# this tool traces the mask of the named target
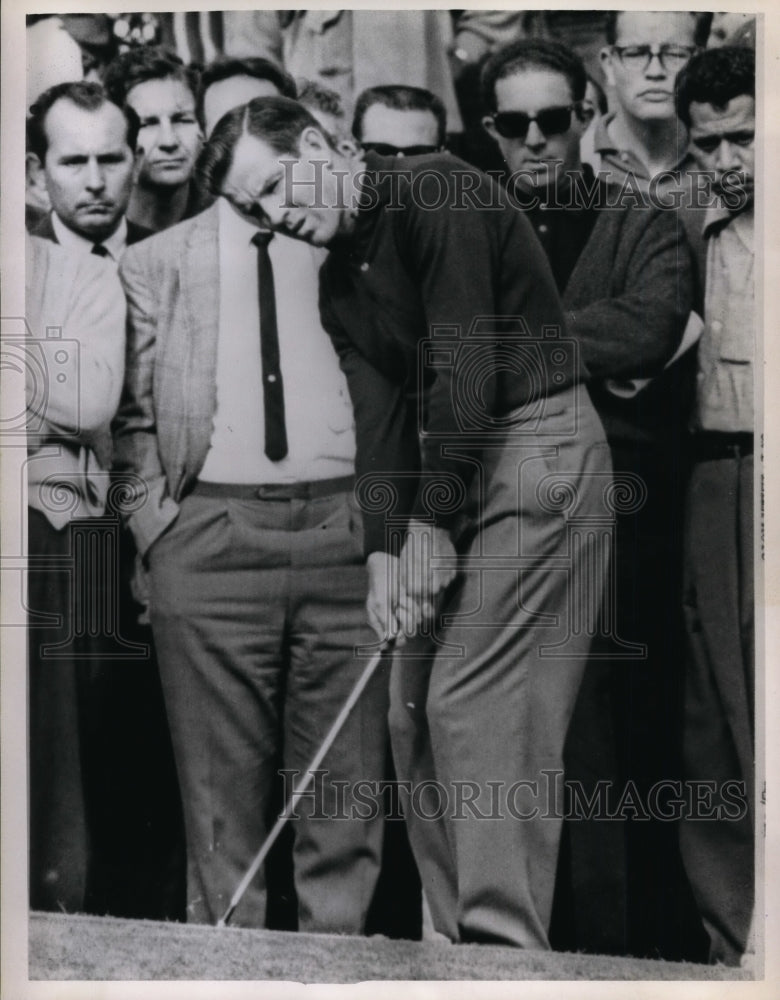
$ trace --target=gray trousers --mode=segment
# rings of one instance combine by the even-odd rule
[[[712,783],[714,791],[703,814],[687,817],[680,827],[681,851],[700,914],[711,941],[710,960],[737,965],[747,943],[754,903],[755,804],[754,797],[754,691],[755,679],[753,548],[753,455],[697,462],[691,477],[686,515],[685,608],[689,645],[683,750],[686,780]],[[731,785],[730,803],[723,797]]]
[[[395,655],[391,678],[390,735],[398,778],[411,784],[405,807],[411,841],[436,929],[454,940],[504,943],[530,948],[549,948],[548,933],[564,805],[562,755],[565,738],[597,620],[609,561],[611,521],[605,499],[611,493],[610,457],[600,422],[584,390],[572,389],[546,401],[544,416],[537,422],[519,420],[505,432],[485,439],[471,497],[473,515],[458,544],[461,566],[458,581],[446,596],[433,637],[420,637]]]
[[[305,770],[367,661],[353,654],[355,646],[375,639],[365,620],[366,581],[359,510],[348,492],[306,500],[216,498],[193,493],[183,500],[177,521],[153,546],[149,556],[151,616],[183,802],[188,856],[188,920],[213,923],[220,917],[276,816],[268,814],[277,769]],[[315,798],[305,798],[296,809],[294,862],[300,930],[361,934],[379,873],[383,817],[352,818],[352,790],[358,780],[379,781],[384,777],[387,747],[387,673],[379,670],[322,766],[328,772],[314,783]],[[232,923],[245,926],[265,926],[266,884],[261,871],[237,908]],[[343,782],[343,792],[335,791],[332,782]]]

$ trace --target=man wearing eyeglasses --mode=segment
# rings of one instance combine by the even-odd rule
[[[443,102],[433,93],[423,88],[401,85],[385,85],[365,89],[357,99],[351,132],[365,151],[372,151],[382,156],[407,156],[424,155],[442,151],[445,147],[447,125],[446,112]]]
[[[594,169],[613,183],[623,184],[630,173],[637,188],[646,190],[655,176],[664,172],[679,173],[694,165],[687,153],[687,132],[676,117],[673,94],[675,77],[695,52],[706,44],[712,13],[674,12],[611,11],[607,16],[605,28],[607,43],[600,56],[605,77],[614,95],[616,109],[598,121],[594,144],[596,158]]]
[[[581,106],[588,80],[581,59],[559,42],[523,39],[496,52],[482,68],[484,126],[497,142],[508,168],[507,187],[531,222],[549,258],[567,314],[568,331],[577,340],[588,375],[589,390],[606,432],[618,481],[629,488],[641,480],[644,497],[641,510],[617,516],[615,554],[615,636],[599,640],[584,678],[568,735],[565,765],[567,777],[594,794],[599,780],[624,788],[630,778],[641,792],[680,770],[669,741],[659,740],[682,669],[683,626],[673,568],[680,564],[682,497],[679,442],[685,439],[686,382],[678,365],[664,371],[680,344],[692,302],[691,260],[677,213],[621,200],[621,189],[598,180],[580,158],[580,139],[588,123]],[[667,939],[669,900],[684,889],[674,875],[680,868],[674,829],[660,820],[632,825],[577,817],[566,826],[557,894],[559,925],[569,927],[572,936],[555,944],[568,949],[683,957]]]

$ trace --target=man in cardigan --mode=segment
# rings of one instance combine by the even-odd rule
[[[690,255],[676,213],[620,201],[620,189],[598,182],[580,159],[580,138],[588,123],[582,109],[587,77],[580,58],[558,42],[528,39],[498,50],[482,69],[484,123],[506,159],[510,194],[523,206],[549,258],[567,313],[568,328],[580,345],[592,398],[605,427],[617,478],[644,497],[637,510],[618,516],[614,580],[615,632],[609,641],[596,643],[577,703],[567,745],[567,775],[590,786],[597,778],[610,779],[619,787],[631,779],[641,791],[680,772],[667,722],[679,700],[681,625],[679,610],[680,518],[684,475],[685,367],[667,367],[680,342],[692,304]],[[667,935],[669,892],[681,893],[675,831],[659,819],[627,825],[575,817],[566,827],[562,873],[570,872],[570,886],[560,885],[560,919],[566,910],[571,938],[558,943],[571,949],[661,954],[678,958],[678,942]]]
[[[562,332],[563,317],[551,273],[528,224],[486,176],[447,154],[416,157],[349,156],[335,149],[314,118],[296,102],[266,97],[233,112],[220,121],[204,155],[204,179],[243,213],[307,242],[332,248],[321,276],[321,311],[346,373],[356,414],[358,491],[362,501],[369,572],[368,616],[380,638],[402,631],[412,636],[393,664],[390,725],[398,777],[411,783],[404,813],[436,929],[457,941],[494,941],[530,948],[549,948],[548,931],[560,828],[545,776],[560,772],[564,738],[595,623],[570,631],[569,600],[599,606],[604,568],[576,526],[602,514],[601,492],[610,483],[610,464],[601,426],[579,382],[579,364]],[[466,785],[472,808],[458,810],[455,800]],[[425,795],[438,787],[439,805]],[[591,566],[593,591],[583,581]]]

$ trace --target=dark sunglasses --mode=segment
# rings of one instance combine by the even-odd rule
[[[565,133],[571,126],[572,112],[578,105],[573,104],[566,106],[559,106],[542,109],[534,115],[519,111],[507,111],[497,112],[492,115],[492,120],[498,134],[504,138],[525,140],[529,130],[531,122],[536,122],[538,128],[545,136],[558,135]]]
[[[361,146],[363,150],[377,153],[379,155],[391,157],[399,157],[424,155],[434,153],[439,151],[440,147],[432,145],[418,145],[406,147],[399,147],[388,143],[376,142],[362,142]]]

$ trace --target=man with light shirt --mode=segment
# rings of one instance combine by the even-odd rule
[[[82,706],[76,739],[82,748],[89,840],[89,879],[84,904],[90,912],[153,919],[178,918],[183,876],[183,838],[178,793],[150,629],[139,620],[143,609],[131,587],[135,554],[130,534],[120,527],[115,503],[111,503],[92,518],[93,537],[100,535],[102,550],[110,555],[86,569],[84,586],[111,598],[96,604],[88,623],[92,634],[91,660],[82,683]],[[34,229],[34,234],[61,246],[68,258],[103,257],[114,272],[127,246],[152,234],[125,217],[131,191],[137,118],[109,101],[99,84],[83,81],[58,85],[45,92],[33,106],[28,124],[28,142],[36,183],[45,184],[53,209]],[[103,428],[96,434],[91,467],[102,484],[108,483],[111,460],[110,424],[115,411],[106,414]],[[124,345],[124,312],[111,336]],[[120,484],[115,481],[111,496],[119,497]],[[138,726],[139,716],[145,719],[143,731]]]
[[[683,11],[610,11],[606,20],[606,44],[600,55],[605,78],[615,97],[615,110],[598,120],[594,137],[595,154],[591,163],[597,173],[613,184],[623,185],[630,174],[632,183],[644,191],[656,175],[678,174],[694,165],[687,154],[687,132],[676,116],[673,96],[675,75],[707,40],[712,14]]]
[[[145,482],[149,497],[128,520],[149,575],[150,610],[182,794],[188,850],[187,919],[216,923],[263,840],[271,817],[271,791],[277,768],[300,772],[308,765],[365,664],[355,648],[373,641],[365,616],[366,578],[360,512],[353,497],[355,442],[352,406],[336,353],[319,320],[318,271],[327,253],[259,227],[263,218],[242,216],[222,197],[204,213],[145,242],[125,258],[121,270],[129,311],[126,388],[115,424],[116,470],[132,472]],[[379,670],[324,763],[327,774],[315,783],[315,798],[298,804],[293,858],[300,930],[362,934],[381,863],[382,816],[345,822],[328,818],[341,804],[334,794],[338,780],[348,813],[356,781],[384,778],[386,743],[386,676]],[[266,918],[266,887],[261,871],[235,912],[233,923],[262,928]]]
[[[23,340],[17,346],[25,355],[28,513],[28,557],[27,592],[29,659],[29,744],[30,904],[33,909],[76,912],[92,911],[96,853],[93,817],[96,788],[90,757],[89,724],[93,722],[94,666],[104,651],[103,634],[95,636],[88,626],[94,622],[94,608],[106,595],[95,573],[79,574],[78,550],[87,543],[96,554],[94,523],[98,523],[106,507],[108,480],[100,446],[117,405],[123,378],[125,305],[115,267],[88,254],[74,254],[46,239],[26,238],[26,320]]]
[[[32,107],[28,124],[28,155],[34,182],[45,188],[53,210],[32,229],[35,235],[51,240],[77,252],[92,253],[118,261],[127,245],[144,238],[150,231],[126,220],[126,213],[132,190],[135,141],[138,121],[109,100],[98,83],[80,81],[56,85],[43,93]]]
[[[755,53],[749,48],[721,47],[697,55],[676,82],[676,103],[680,117],[690,130],[691,148],[700,168],[709,174],[716,199],[701,219],[706,247],[704,329],[699,347],[692,443],[693,469],[687,497],[684,601],[689,653],[685,711],[684,756],[688,780],[709,782],[716,791],[711,801],[716,815],[729,785],[738,790],[743,808],[713,821],[685,821],[680,834],[683,856],[710,945],[710,961],[734,966],[749,947],[749,932],[753,914],[755,831],[760,824],[755,801],[754,480],[755,254],[754,219]]]

